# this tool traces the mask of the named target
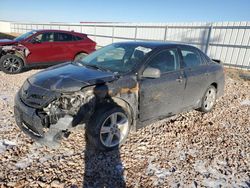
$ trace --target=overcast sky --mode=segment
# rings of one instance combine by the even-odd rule
[[[92,21],[130,22],[179,22],[202,21],[206,21],[210,22],[217,21],[250,21],[250,0],[205,0],[207,1],[199,0],[66,0],[0,0],[0,20],[20,21],[39,22],[69,22]]]

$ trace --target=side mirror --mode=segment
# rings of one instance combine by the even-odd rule
[[[35,37],[31,39],[30,42],[34,44],[37,43],[41,43],[41,41]]]
[[[156,68],[149,67],[145,69],[142,75],[142,77],[147,78],[159,78],[161,74],[160,70]]]

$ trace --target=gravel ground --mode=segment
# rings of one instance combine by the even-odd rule
[[[96,153],[90,150],[85,140],[85,129],[76,130],[67,140],[63,140],[60,148],[54,149],[36,144],[16,127],[13,115],[13,97],[26,78],[40,70],[33,70],[17,75],[7,75],[1,72],[0,73],[0,187],[83,187],[135,187],[250,187],[250,82],[226,76],[225,96],[218,100],[214,110],[206,114],[195,111],[181,114],[169,121],[161,121],[141,129],[135,133],[131,133],[126,143],[117,151],[105,153]]]

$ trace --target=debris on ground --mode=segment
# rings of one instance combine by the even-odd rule
[[[170,120],[162,120],[130,134],[128,140],[119,150],[105,153],[93,151],[86,140],[84,129],[76,130],[57,148],[52,149],[34,142],[17,128],[13,114],[13,104],[14,96],[26,78],[40,70],[34,70],[16,75],[7,75],[0,71],[0,187],[82,187],[82,185],[89,187],[186,187],[250,187],[250,87],[250,83],[241,79],[226,75],[226,86],[224,96],[218,100],[213,111],[205,114],[197,111],[183,113]]]

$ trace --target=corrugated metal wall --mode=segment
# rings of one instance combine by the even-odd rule
[[[227,65],[250,69],[250,22],[223,22],[213,23],[196,22],[192,23],[170,23],[154,24],[132,23],[106,24],[72,24],[50,23],[45,24],[43,23],[11,23],[11,32],[22,33],[35,29],[50,29],[71,30],[88,34],[92,39],[96,41],[99,46],[104,46],[113,42],[133,40],[143,40],[166,41],[186,43],[197,47],[208,54],[211,58],[220,59]]]

